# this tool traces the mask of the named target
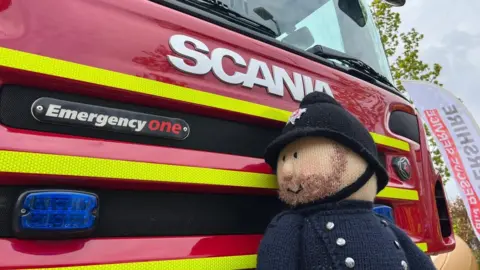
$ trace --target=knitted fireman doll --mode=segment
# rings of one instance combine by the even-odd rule
[[[432,260],[418,248],[403,230],[379,216],[373,210],[373,202],[376,194],[386,186],[389,180],[388,174],[379,161],[375,143],[368,131],[361,123],[330,96],[319,92],[314,92],[304,97],[299,109],[292,114],[281,135],[266,148],[265,160],[277,173],[280,199],[290,205],[290,209],[278,214],[271,222],[266,230],[258,251],[257,266],[258,270],[323,269],[401,270],[435,270]]]

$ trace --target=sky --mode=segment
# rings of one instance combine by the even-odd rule
[[[452,92],[462,100],[475,119],[480,119],[480,86],[476,79],[480,77],[480,0],[407,0],[406,6],[393,9],[400,13],[402,23],[399,30],[405,32],[412,28],[414,28],[425,36],[420,45],[419,52],[420,58],[427,63],[439,63],[443,68],[439,80],[444,84],[444,88]],[[453,179],[446,186],[447,196],[452,200],[459,194]]]

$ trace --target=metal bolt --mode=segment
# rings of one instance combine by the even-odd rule
[[[187,132],[188,130],[187,126],[186,128],[185,126],[183,129],[184,132]]]
[[[336,240],[336,244],[339,246],[344,246],[346,244],[346,240],[343,238],[339,238]]]
[[[28,211],[26,209],[22,209],[19,211],[23,214],[24,214]]]
[[[37,108],[35,109],[39,112],[42,112],[44,108],[42,107],[44,106],[39,105],[35,107]]]

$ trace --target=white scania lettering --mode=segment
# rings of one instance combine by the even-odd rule
[[[175,67],[185,72],[194,74],[199,75],[204,75],[208,73],[212,69],[212,65],[210,60],[206,54],[210,51],[207,46],[202,42],[193,38],[187,36],[181,35],[174,35],[169,39],[170,46],[174,52],[187,58],[191,59],[195,61],[195,65],[192,66],[187,64],[184,59],[174,56],[168,55],[167,58],[170,63]],[[193,50],[186,47],[186,43],[190,43],[193,44],[194,48]]]
[[[322,81],[316,80],[315,83],[315,91],[323,92],[333,97],[333,94],[329,85],[326,83]]]
[[[241,84],[244,80],[245,74],[237,71],[234,72],[233,75],[228,75],[223,68],[222,62],[224,57],[230,58],[233,62],[235,64],[241,67],[245,67],[247,66],[246,62],[239,54],[227,49],[219,48],[212,51],[211,59],[213,63],[212,68],[214,73],[220,80],[230,84]]]
[[[59,105],[54,104],[50,104],[45,115],[49,117],[67,119],[72,120],[76,120],[84,122],[93,122],[95,126],[99,127],[103,127],[107,125],[114,126],[118,126],[129,127],[133,129],[138,132],[142,131],[146,125],[148,121],[141,121],[136,119],[120,118],[119,117],[100,114],[75,111],[77,110],[64,109]]]
[[[275,80],[275,87],[277,92],[283,95],[284,84],[286,84],[288,90],[289,89],[293,99],[299,101],[301,101],[304,95],[304,88],[302,80],[302,75],[295,72],[293,72],[295,82],[293,82],[291,78],[285,69],[273,65],[273,72]]]
[[[254,58],[249,59],[248,63],[241,55],[231,50],[224,48],[215,48],[211,53],[211,57],[207,56],[210,51],[206,44],[194,38],[183,35],[174,35],[169,39],[169,44],[173,52],[180,56],[167,55],[168,61],[176,68],[187,73],[199,75],[204,75],[211,72],[222,82],[235,85],[239,84],[246,88],[253,88],[255,85],[266,88],[268,93],[279,96],[284,96],[285,86],[293,99],[297,101],[301,101],[305,95],[314,91],[325,92],[333,97],[332,91],[328,83],[315,79],[314,84],[311,77],[296,72],[292,72],[293,77],[283,68],[272,65],[272,71],[267,63]],[[247,71],[244,73],[234,69],[226,71],[224,65],[224,58],[229,58],[233,63],[233,67],[246,67]],[[187,64],[186,59],[194,62],[193,65]],[[187,47],[187,43],[193,45],[192,48]]]
[[[262,86],[268,89],[271,89],[275,87],[274,81],[269,69],[266,63],[253,58],[251,58],[249,63],[246,75],[244,78],[243,86],[245,87],[252,88],[254,84],[257,85]],[[258,75],[259,71],[263,78],[259,78]]]

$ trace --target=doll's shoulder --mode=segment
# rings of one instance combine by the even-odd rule
[[[377,219],[386,227],[388,227],[390,230],[397,238],[402,239],[410,239],[407,233],[402,229],[392,222],[388,220],[377,214],[376,215]]]
[[[288,210],[286,210],[279,213],[273,218],[268,226],[270,228],[278,227],[293,228],[301,228],[303,225],[304,221],[304,217],[294,211]]]

